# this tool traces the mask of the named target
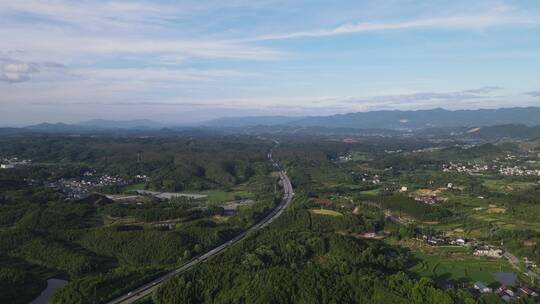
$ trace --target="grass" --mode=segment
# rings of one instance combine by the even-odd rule
[[[352,154],[351,152],[352,160],[355,161],[370,161],[371,159],[370,154],[365,152],[353,152]]]
[[[521,190],[525,190],[535,186],[535,184],[530,182],[514,181],[510,181],[502,179],[487,179],[483,181],[483,185],[489,189],[493,191],[508,193],[509,192]]]
[[[134,191],[139,190],[141,190],[145,188],[145,183],[139,183],[135,184],[129,185],[125,187],[124,188],[124,192]]]
[[[254,199],[254,194],[250,192],[246,191],[231,191],[211,190],[206,191],[182,191],[186,193],[201,194],[207,195],[207,202],[212,203],[223,203],[236,200],[239,198],[244,199]]]
[[[505,272],[513,272],[511,266],[503,259],[491,259],[466,256],[446,255],[434,255],[421,252],[415,252],[414,257],[419,261],[408,270],[422,277],[429,277],[433,279],[438,283],[444,283],[445,281],[452,280],[458,282],[470,282],[482,281],[489,284],[496,283],[494,273],[502,271]]]
[[[369,195],[376,196],[380,194],[380,188],[378,188],[374,189],[365,191],[361,191],[360,193],[365,195]]]
[[[339,212],[331,210],[321,209],[310,209],[309,212],[313,214],[322,215],[332,216],[335,217],[339,217],[343,216],[343,214]]]

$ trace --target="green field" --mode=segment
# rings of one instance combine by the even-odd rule
[[[352,154],[351,152],[352,160],[355,161],[367,161],[371,160],[371,156],[369,153],[363,152],[353,152]]]
[[[438,283],[443,283],[448,280],[452,280],[458,282],[469,282],[482,281],[490,284],[495,283],[494,273],[502,271],[513,272],[511,266],[503,259],[493,259],[470,257],[459,257],[453,256],[449,257],[442,255],[432,255],[420,252],[415,252],[414,256],[419,262],[408,270],[420,276],[433,278]]]
[[[514,191],[525,190],[534,187],[536,184],[530,182],[514,181],[507,180],[503,179],[486,179],[483,183],[484,186],[493,191],[500,192],[509,192]]]
[[[124,192],[134,191],[138,190],[145,189],[145,183],[135,183],[137,184],[132,184],[125,187],[123,188]]]
[[[187,193],[201,194],[208,195],[207,200],[210,203],[223,203],[240,199],[254,199],[254,194],[247,191],[229,191],[211,190],[206,191],[183,191]]]
[[[380,194],[380,188],[378,188],[374,189],[365,191],[361,191],[360,193],[365,195],[369,195],[376,196]]]
[[[343,214],[339,212],[331,210],[319,209],[309,209],[310,213],[320,215],[325,215],[330,216],[339,217],[343,216]]]

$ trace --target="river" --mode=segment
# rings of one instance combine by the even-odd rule
[[[33,300],[30,304],[47,304],[50,298],[54,293],[57,290],[65,286],[68,282],[68,281],[57,279],[52,278],[47,280],[47,287],[37,298]]]

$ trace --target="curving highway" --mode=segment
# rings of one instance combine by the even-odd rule
[[[254,232],[263,229],[279,217],[291,202],[294,194],[291,182],[283,169],[281,169],[278,163],[273,160],[272,155],[272,150],[268,154],[268,159],[279,173],[280,178],[283,188],[283,195],[278,206],[262,220],[234,238],[216,247],[209,251],[194,258],[182,266],[159,277],[150,282],[131,291],[126,294],[108,302],[109,304],[132,303],[150,294],[162,283],[167,279],[173,276],[178,275],[186,271],[192,267],[224,251],[229,247],[242,240]],[[280,144],[276,141],[273,141],[278,145]]]

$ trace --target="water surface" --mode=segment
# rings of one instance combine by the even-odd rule
[[[52,279],[47,280],[47,288],[43,291],[42,292],[40,296],[33,300],[30,304],[47,304],[49,300],[49,298],[53,295],[55,291],[65,286],[68,282],[68,281],[57,279],[52,278]]]

